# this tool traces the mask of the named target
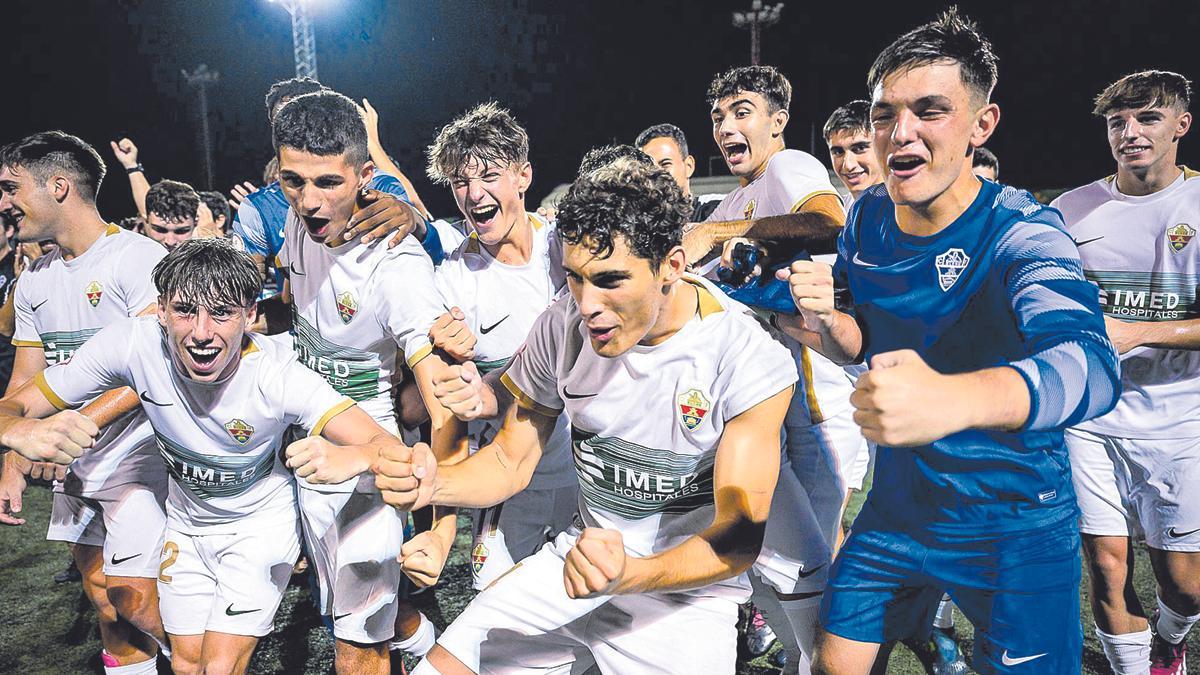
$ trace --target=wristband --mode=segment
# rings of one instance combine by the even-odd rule
[[[129,176],[135,173],[144,173],[144,167],[140,162],[131,167],[126,168],[126,172]]]

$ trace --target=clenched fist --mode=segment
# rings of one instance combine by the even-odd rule
[[[372,467],[377,488],[387,503],[400,510],[409,511],[417,510],[430,504],[437,467],[436,459],[428,445],[423,443],[417,443],[413,447],[401,446],[386,446]]]
[[[934,370],[913,350],[900,350],[876,355],[871,359],[869,371],[858,378],[850,400],[856,410],[852,416],[867,439],[886,446],[914,446],[929,443],[966,428],[960,415],[949,377]]]
[[[780,270],[776,273],[777,279],[787,282],[793,299],[803,320],[805,330],[818,333],[828,333],[833,326],[835,309],[832,266],[822,263],[802,260],[793,262],[789,268]]]
[[[429,338],[434,348],[442,350],[456,362],[461,363],[468,361],[474,358],[477,339],[465,322],[466,316],[459,307],[453,307],[447,312],[438,317],[429,332]]]
[[[621,533],[616,530],[597,528],[586,528],[579,534],[574,546],[566,555],[564,567],[564,584],[569,597],[579,599],[612,594],[626,570],[626,554]]]
[[[297,477],[304,479],[311,484],[334,484],[344,482],[370,469],[370,463],[357,452],[337,446],[320,436],[310,436],[292,443],[285,449],[286,465],[294,470]]]
[[[432,531],[425,531],[418,534],[403,544],[399,560],[403,571],[417,586],[423,588],[435,585],[445,564],[449,552],[443,540]]]
[[[118,141],[114,141],[110,142],[111,148],[119,163],[126,169],[130,169],[136,167],[138,163],[138,148],[129,138],[123,138]]]
[[[12,425],[0,440],[0,444],[10,448],[31,461],[67,465],[83,454],[85,449],[92,447],[100,429],[92,420],[73,410],[65,410],[42,420],[24,419]]]
[[[484,407],[482,398],[483,380],[474,362],[468,360],[464,365],[445,367],[433,377],[434,394],[440,404],[463,421],[471,421],[480,418]]]

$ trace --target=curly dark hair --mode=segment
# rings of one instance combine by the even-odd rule
[[[147,214],[154,214],[168,222],[175,223],[195,220],[200,202],[200,198],[194,189],[188,184],[172,180],[162,180],[151,187],[146,196],[146,208]]]
[[[768,112],[773,114],[779,110],[789,109],[792,92],[792,88],[787,78],[775,68],[771,66],[746,66],[732,69],[716,76],[708,89],[706,100],[710,106],[723,99],[735,95],[740,91],[761,94],[769,104]]]
[[[1190,105],[1191,88],[1190,83],[1183,75],[1169,71],[1149,70],[1126,75],[1107,87],[1095,98],[1093,114],[1103,117],[1114,110],[1164,106],[1186,111]]]
[[[168,301],[177,297],[184,302],[211,310],[222,307],[248,307],[255,303],[261,291],[261,279],[256,265],[250,255],[236,248],[227,238],[204,238],[185,240],[158,262],[152,273],[154,283],[160,296]]]
[[[89,202],[94,202],[106,172],[106,165],[95,148],[76,136],[60,131],[47,131],[34,134],[0,148],[0,165],[12,170],[25,169],[41,180],[48,179],[57,172],[64,173],[72,177],[80,197]]]
[[[489,164],[506,167],[514,164],[522,165],[528,161],[529,141],[527,132],[508,111],[493,101],[481,104],[452,121],[441,129],[433,142],[427,149],[428,160],[427,175],[435,182],[447,184],[473,160],[483,165]]]
[[[214,221],[224,218],[226,227],[231,224],[231,208],[228,201],[220,192],[212,191],[202,191],[197,194],[203,202],[208,206],[213,215]]]
[[[626,144],[612,144],[591,149],[582,157],[577,176],[583,176],[612,163],[619,159],[626,159],[652,167],[657,165],[650,156],[636,147]]]
[[[297,77],[277,82],[270,87],[265,97],[265,104],[268,115],[269,121],[273,120],[280,107],[289,100],[302,95],[323,91],[327,89],[317,81],[308,77]]]
[[[273,122],[273,143],[277,155],[283,146],[325,157],[346,153],[350,165],[360,166],[369,160],[367,131],[358,108],[347,96],[328,90],[296,97],[287,102],[277,113]]]
[[[144,225],[143,219],[139,216],[128,216],[119,220],[117,224],[123,229],[135,232],[141,232]]]
[[[834,110],[823,126],[823,136],[827,144],[834,133],[842,131],[871,133],[872,125],[870,119],[871,102],[864,100],[854,100]]]
[[[660,123],[643,130],[636,138],[634,145],[639,148],[645,147],[647,143],[658,138],[670,138],[677,146],[680,151],[680,156],[685,159],[689,154],[688,144],[684,133],[678,126],[668,123]]]
[[[581,176],[574,182],[559,205],[557,228],[564,242],[571,245],[584,245],[597,256],[606,257],[612,254],[616,237],[623,238],[634,255],[649,261],[652,267],[661,263],[673,248],[681,244],[684,227],[691,214],[692,206],[672,177],[654,165],[623,157]]]
[[[985,147],[979,147],[973,149],[972,168],[981,167],[987,167],[992,169],[998,179],[999,175],[999,162],[997,157],[992,151]]]
[[[998,78],[997,58],[989,41],[979,31],[975,22],[960,14],[956,6],[952,6],[935,20],[910,31],[896,40],[879,54],[868,72],[868,90],[873,92],[878,84],[895,72],[938,63],[955,63],[959,65],[961,81],[983,101],[989,100]]]

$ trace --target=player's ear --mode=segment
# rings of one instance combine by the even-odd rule
[[[986,142],[995,131],[1000,119],[1000,110],[998,105],[994,103],[988,103],[977,113],[977,117],[973,128],[970,142],[972,147],[979,147],[985,144]]]
[[[1177,141],[1183,137],[1189,131],[1192,120],[1192,116],[1190,112],[1185,112],[1177,119],[1176,127],[1173,139]]]
[[[165,298],[160,295],[157,300],[157,308],[156,312],[160,325],[165,329],[167,326],[167,303]]]
[[[66,176],[58,175],[54,175],[48,181],[46,187],[56,201],[60,203],[64,202],[74,186]]]
[[[366,188],[374,176],[375,168],[373,161],[367,160],[360,169],[358,173],[359,180],[358,189],[360,191]]]
[[[533,176],[532,166],[530,162],[526,162],[522,165],[520,165],[517,171],[517,184],[519,195],[523,199],[531,184]]]
[[[662,275],[664,284],[671,284],[680,278],[687,270],[687,258],[684,249],[681,245],[677,245],[669,251],[660,266],[660,274]]]
[[[685,169],[685,173],[686,177],[690,179],[694,172],[695,168],[695,158],[689,154],[684,161]]]
[[[772,114],[772,136],[778,136],[782,135],[787,124],[790,118],[788,111],[782,108],[781,109]]]

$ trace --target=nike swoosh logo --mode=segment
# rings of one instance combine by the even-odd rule
[[[166,407],[172,405],[171,403],[162,403],[155,401],[149,397],[148,391],[142,391],[139,395],[141,400],[152,405],[159,407]]]
[[[481,327],[480,331],[482,335],[483,334],[487,334],[493,330],[507,319],[511,315],[506,315],[506,316],[488,327]]]
[[[1016,658],[1010,657],[1007,650],[1005,650],[1002,655],[1001,661],[1004,666],[1013,666],[1022,664],[1046,656],[1047,653],[1038,654],[1030,656]]]
[[[565,386],[563,392],[568,399],[579,399],[588,398],[596,396],[598,392],[589,394],[574,394],[566,390]]]
[[[293,275],[304,276],[305,273],[295,268],[294,263],[289,263],[288,268],[288,272]]]
[[[863,260],[859,257],[859,253],[856,251],[852,259],[853,263],[866,267],[878,267],[877,264],[870,263]]]
[[[114,553],[110,561],[113,566],[118,565],[122,563],[132,559],[140,556],[142,554],[136,554],[122,558],[118,558]]]
[[[240,610],[234,610],[232,603],[226,608],[225,612],[227,616],[233,616],[260,611],[260,609]]]
[[[1179,538],[1187,536],[1195,533],[1200,532],[1200,528],[1184,532],[1177,532],[1175,528],[1172,527],[1167,530],[1167,535],[1173,538]]]
[[[1078,247],[1082,247],[1086,244],[1094,242],[1104,238],[1104,236],[1100,236],[1089,239],[1081,240],[1073,240],[1074,244]]]
[[[42,306],[48,302],[48,299],[47,299],[37,304],[32,306],[32,311],[35,312]]]
[[[823,564],[815,567],[810,570],[801,570],[796,574],[801,578],[806,578],[812,575],[827,565]]]
[[[346,613],[339,615],[337,615],[333,616],[333,621],[337,621],[353,613],[351,611],[350,613]]]

